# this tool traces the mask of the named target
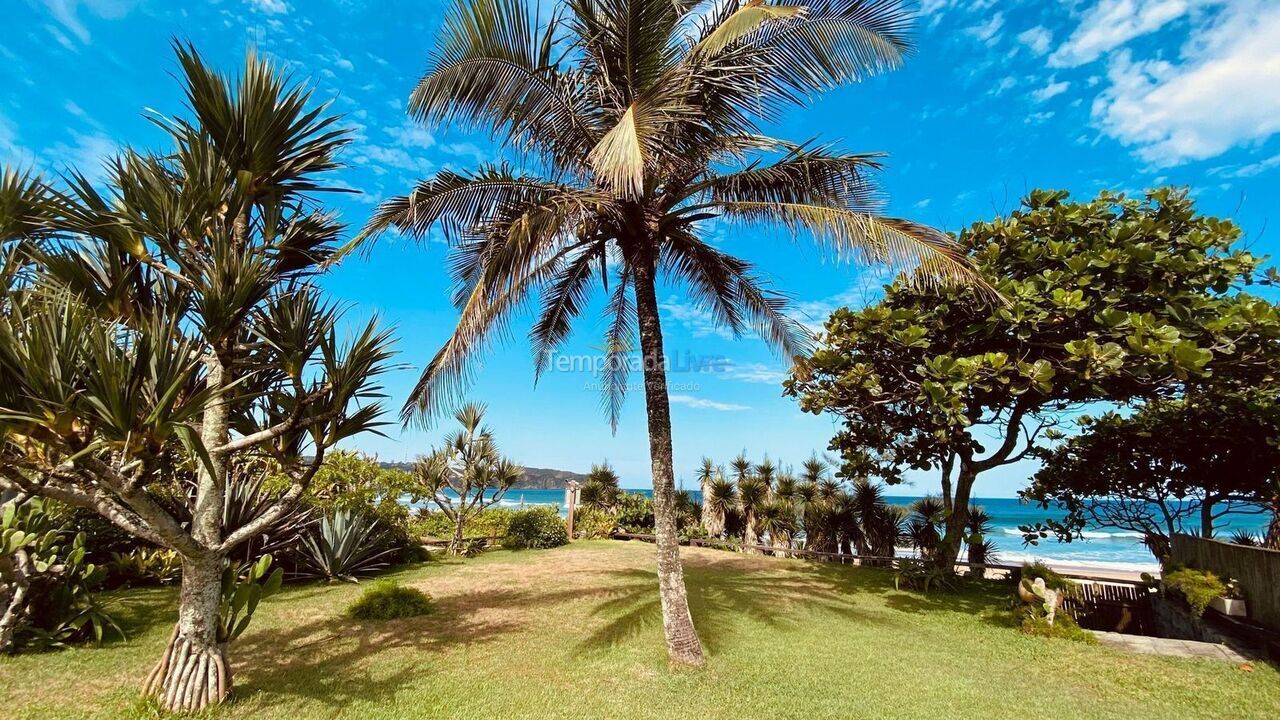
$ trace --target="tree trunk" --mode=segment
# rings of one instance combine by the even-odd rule
[[[971,490],[977,476],[976,472],[969,462],[961,457],[959,471],[955,484],[955,495],[952,502],[952,510],[946,517],[945,532],[932,558],[935,567],[946,572],[953,572],[962,546],[965,541]]]
[[[231,689],[232,680],[226,644],[219,641],[218,632],[222,577],[224,560],[221,556],[211,555],[199,558],[184,558],[179,607],[179,618],[164,655],[147,678],[144,690],[147,694],[154,694],[163,708],[172,712],[195,711],[224,701]]]
[[[702,647],[690,614],[679,553],[679,541],[675,508],[672,436],[662,334],[655,287],[655,262],[646,252],[635,264],[636,308],[643,359],[643,370],[653,482],[653,496],[658,574],[664,631],[670,659],[674,662],[700,666],[704,661]]]
[[[463,545],[464,527],[464,517],[461,511],[459,511],[456,518],[454,535],[449,548],[449,554],[454,555],[462,555],[464,551]]]
[[[754,527],[755,521],[753,513],[744,513],[745,524],[744,531],[744,545],[750,546],[757,545],[759,539]],[[750,547],[745,547],[744,552],[751,554],[755,554],[759,551]]]
[[[1214,516],[1213,512],[1215,501],[1206,496],[1200,507],[1201,522],[1200,533],[1202,538],[1207,539],[1212,539],[1213,535]]]
[[[27,553],[20,549],[14,556],[0,556],[0,654],[5,654],[13,651],[16,633],[26,614],[27,606],[27,597],[30,587]]]

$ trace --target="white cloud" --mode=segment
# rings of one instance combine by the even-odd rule
[[[66,168],[73,168],[82,174],[92,183],[97,183],[107,176],[106,160],[119,153],[119,148],[114,139],[102,133],[84,134],[72,132],[70,143],[60,142],[44,150],[41,154],[52,170],[60,171]]]
[[[385,130],[396,144],[403,147],[430,148],[436,144],[436,140],[433,134],[422,125],[410,119],[404,119],[399,126],[386,128]]]
[[[106,19],[117,19],[127,14],[138,0],[42,0],[49,13],[60,25],[71,33],[82,44],[89,44],[91,37],[90,32],[80,19],[79,12],[82,6],[95,16]],[[50,27],[50,31],[61,44],[71,48],[71,43],[65,36]]]
[[[1042,26],[1036,26],[1016,35],[1018,41],[1028,48],[1034,55],[1039,56],[1043,55],[1047,53],[1052,42],[1052,34],[1049,30]]]
[[[669,397],[670,403],[681,404],[697,409],[706,409],[724,412],[733,412],[751,410],[749,406],[737,404],[719,402],[695,397],[688,395],[674,394]]]
[[[999,95],[1011,89],[1017,85],[1017,79],[1013,76],[1006,76],[994,87],[988,93],[992,95]]]
[[[1209,172],[1214,175],[1227,178],[1243,178],[1252,177],[1280,166],[1280,153],[1252,163],[1231,167],[1215,168]],[[1153,183],[1161,184],[1164,179],[1158,179]]]
[[[979,41],[989,46],[994,45],[999,39],[999,33],[1003,26],[1004,22],[1004,17],[1001,12],[997,12],[992,15],[984,22],[974,26],[965,29],[964,32]]]
[[[1109,64],[1107,78],[1111,85],[1093,102],[1093,123],[1104,133],[1135,149],[1139,157],[1159,167],[1213,157],[1237,145],[1260,142],[1280,131],[1280,5],[1262,0],[1237,0],[1226,7],[1210,26],[1197,28],[1181,51],[1177,63],[1161,60],[1135,60],[1129,50],[1118,52]]]
[[[1045,122],[1054,117],[1055,113],[1051,111],[1045,112],[1037,112],[1029,114],[1023,121],[1027,124],[1040,124]]]
[[[254,11],[267,15],[274,15],[285,14],[290,11],[290,7],[285,0],[246,0]]]
[[[1221,0],[1099,0],[1084,12],[1079,25],[1066,41],[1050,55],[1048,62],[1051,67],[1074,67],[1090,62],[1136,38],[1153,32],[1185,15],[1198,6],[1210,4]]]
[[[723,370],[722,376],[727,379],[756,384],[780,385],[787,376],[786,371],[777,366],[764,363],[740,363],[731,360],[727,360]]]
[[[734,338],[732,332],[717,320],[712,313],[696,305],[679,301],[676,297],[672,296],[660,303],[660,309],[666,312],[670,318],[684,326],[696,338],[700,338],[712,336],[728,339]]]
[[[1055,81],[1051,78],[1049,83],[1044,87],[1037,90],[1032,93],[1033,98],[1038,102],[1044,102],[1065,92],[1069,88],[1070,83],[1066,81]]]

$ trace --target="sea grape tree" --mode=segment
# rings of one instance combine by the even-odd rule
[[[178,552],[183,568],[177,621],[170,646],[146,686],[168,710],[195,710],[224,699],[231,687],[227,644],[245,626],[250,605],[234,602],[238,594],[268,594],[273,581],[254,576],[261,566],[224,580],[230,552],[289,514],[336,442],[376,426],[381,413],[377,380],[389,363],[389,336],[372,321],[341,332],[341,311],[323,299],[312,281],[343,234],[343,226],[316,201],[327,189],[322,178],[349,137],[303,87],[294,86],[267,62],[249,54],[241,76],[233,81],[210,68],[191,46],[176,46],[189,113],[184,117],[152,117],[172,143],[160,154],[128,150],[109,162],[101,185],[71,171],[61,188],[7,169],[0,190],[0,227],[4,266],[0,322],[0,489],[93,509],[138,539]],[[284,488],[235,527],[224,516],[229,477],[252,462],[289,479]]]
[[[1104,192],[1091,201],[1071,202],[1065,192],[1033,191],[1011,215],[971,225],[956,238],[980,273],[998,290],[1004,301],[993,303],[964,286],[922,290],[900,281],[888,287],[883,301],[861,310],[839,309],[827,321],[819,349],[798,361],[785,387],[807,412],[831,412],[844,424],[830,445],[844,457],[846,477],[878,475],[891,483],[903,482],[906,470],[940,471],[946,522],[937,562],[950,570],[966,535],[965,525],[975,481],[981,474],[1028,457],[1064,417],[1093,403],[1179,396],[1206,377],[1227,373],[1243,382],[1272,376],[1280,342],[1280,314],[1272,303],[1240,290],[1268,278],[1259,272],[1260,259],[1234,245],[1241,233],[1231,222],[1198,214],[1185,192],[1161,188],[1140,199]]]

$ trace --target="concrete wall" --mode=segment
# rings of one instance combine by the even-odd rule
[[[1250,619],[1275,630],[1280,630],[1280,551],[1248,547],[1181,534],[1172,537],[1172,560],[1185,566],[1210,571],[1222,577],[1236,579],[1244,595]]]

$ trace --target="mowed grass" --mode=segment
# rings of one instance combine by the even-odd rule
[[[1280,673],[1262,663],[1248,670],[1223,662],[1130,655],[1096,646],[1024,636],[1007,624],[1008,599],[996,588],[954,596],[898,592],[887,572],[695,549],[684,553],[694,618],[707,647],[708,665],[699,670],[669,668],[663,646],[651,545],[598,541],[548,551],[494,552],[473,560],[431,563],[391,575],[434,596],[438,608],[428,617],[378,623],[351,621],[342,613],[362,588],[349,585],[297,585],[262,605],[250,631],[233,647],[236,693],[234,702],[209,714],[218,718],[743,718],[1119,718],[1280,718]],[[131,638],[102,647],[0,659],[0,715],[6,718],[145,717],[155,714],[138,696],[136,686],[162,651],[174,613],[174,590],[122,592],[111,601]]]

